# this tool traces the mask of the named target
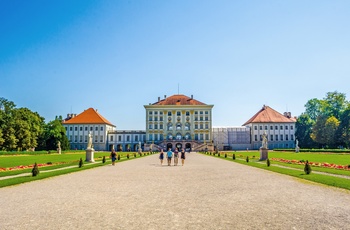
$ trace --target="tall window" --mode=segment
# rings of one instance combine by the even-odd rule
[[[121,142],[121,135],[118,136],[118,141]]]
[[[131,141],[130,140],[130,136],[128,134],[127,136],[127,142]]]
[[[101,125],[100,130],[103,131],[103,126],[102,127]]]
[[[283,141],[283,135],[281,133],[280,138],[280,140]]]
[[[257,126],[254,126],[254,130],[257,130]]]
[[[288,126],[286,124],[285,129],[288,130]]]
[[[103,135],[100,135],[100,142],[103,142]]]
[[[77,127],[75,127],[75,131],[77,131]]]
[[[110,141],[113,142],[113,135],[110,136]]]
[[[98,142],[98,136],[96,134],[95,138],[95,142]]]
[[[177,111],[177,116],[181,116],[181,112],[179,111]]]
[[[186,116],[189,116],[190,114],[190,112],[188,111],[186,111]]]
[[[83,129],[83,127],[80,127],[80,131],[84,130]]]
[[[138,140],[138,136],[135,136],[135,142],[139,141]]]
[[[270,141],[273,141],[273,135],[270,135]]]
[[[171,111],[168,111],[168,116],[171,116],[172,115]]]
[[[254,135],[255,141],[258,141],[257,135]]]
[[[286,133],[285,138],[285,140],[288,141],[288,135]]]
[[[278,141],[278,135],[275,135],[275,141]]]

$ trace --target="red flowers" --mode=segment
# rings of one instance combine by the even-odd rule
[[[337,169],[350,170],[350,167],[347,165],[337,165],[332,163],[328,163],[324,162],[325,163],[313,162],[309,162],[309,165],[318,167],[331,168]],[[294,160],[290,160],[279,158],[272,158],[269,160],[280,162],[289,164],[293,164],[304,165],[305,163],[304,161]]]

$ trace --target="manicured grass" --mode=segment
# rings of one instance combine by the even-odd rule
[[[68,153],[59,155],[57,154],[29,155],[1,156],[0,157],[0,167],[6,168],[2,165],[7,165],[7,167],[12,167],[20,165],[31,165],[37,162],[38,164],[50,162],[54,163],[65,162],[61,164],[42,167],[39,167],[40,172],[38,176],[34,177],[30,176],[23,176],[19,177],[0,180],[0,187],[4,187],[7,186],[46,178],[78,171],[84,170],[109,164],[111,160],[109,158],[110,152],[95,152],[94,158],[97,163],[84,162],[84,166],[81,168],[78,167],[78,163],[80,158],[85,159],[85,152],[83,153]],[[32,168],[26,168],[28,169],[23,169],[11,171],[0,171],[0,177],[10,176],[15,175],[26,173],[31,173]],[[121,157],[119,161],[117,159],[116,163],[128,160],[135,159],[134,152],[117,152]],[[44,172],[59,168],[65,168],[57,171],[48,172]],[[106,163],[104,164],[101,162],[104,155],[106,158]],[[149,155],[148,153],[143,153],[141,157]],[[136,153],[136,158],[140,158],[140,154]],[[67,168],[67,166],[76,166],[77,167]],[[127,154],[129,154],[129,159],[127,158]]]
[[[266,161],[258,161],[259,157],[259,152],[234,152],[236,156],[236,160],[232,160],[232,152],[227,153],[227,158],[224,158],[224,153],[220,153],[220,158],[231,161],[241,164],[258,168],[279,173],[311,181],[327,185],[346,189],[350,190],[350,179],[341,178],[330,175],[324,175],[313,173],[308,175],[304,173],[303,169],[303,165],[299,165],[285,164],[278,162],[278,165],[295,168],[300,170],[295,170],[291,169],[278,167],[272,160],[270,168],[266,165]],[[312,167],[313,172],[319,169],[322,169],[318,171],[323,171],[328,173],[344,175],[348,175],[349,171],[344,170],[330,169],[323,169],[316,167]],[[328,163],[343,162],[344,159],[337,159],[338,155],[332,154],[333,158],[327,157]],[[309,155],[317,155],[316,153],[312,153],[308,154],[303,153],[307,158],[304,159],[308,161]],[[314,160],[326,159],[322,157],[314,156]],[[284,152],[281,156],[281,153],[278,158],[283,158],[286,156]],[[250,157],[249,164],[245,160],[246,156]],[[272,158],[270,152],[269,153],[269,158]],[[212,155],[207,156],[218,157]],[[324,155],[323,153],[318,155]],[[291,160],[296,158],[290,158]],[[252,157],[255,156],[255,158]]]

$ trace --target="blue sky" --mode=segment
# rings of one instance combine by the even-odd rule
[[[12,101],[19,107],[25,107],[37,112],[48,121],[53,120],[57,114],[64,116],[68,113],[80,113],[92,106],[120,129],[145,129],[145,110],[143,106],[157,101],[158,96],[163,97],[179,93],[187,95],[207,104],[213,104],[213,126],[241,126],[265,104],[282,113],[288,110],[296,117],[305,111],[304,105],[311,98],[324,98],[327,92],[338,91],[346,94],[349,101],[350,81],[350,1],[300,1],[296,0],[236,1],[173,0],[165,1],[108,0],[100,1],[85,0],[79,1],[0,0],[0,96]]]

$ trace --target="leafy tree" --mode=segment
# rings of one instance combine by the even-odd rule
[[[337,135],[338,141],[340,138],[340,145],[344,145],[344,144],[348,147],[350,147],[350,107],[349,104],[346,110],[341,114],[340,119],[340,123],[337,131]]]
[[[323,115],[324,116],[320,115],[317,119],[315,123],[312,128],[312,132],[311,135],[310,135],[313,140],[314,141],[322,146],[327,144],[327,141],[324,134],[325,134],[324,129],[325,129],[325,125],[327,120],[327,116]]]
[[[303,148],[311,148],[315,146],[316,144],[311,137],[312,129],[312,127],[314,123],[311,119],[308,114],[304,113],[303,114],[299,116],[296,122],[296,130],[295,135],[299,142],[299,146]]]
[[[338,129],[340,123],[336,117],[332,116],[326,120],[324,131],[325,132],[324,135],[326,142],[329,146],[330,147],[336,147],[336,144],[340,142],[340,140],[337,140],[336,137],[336,133]]]
[[[60,141],[62,150],[67,150],[70,148],[69,141],[66,135],[66,131],[62,124],[62,120],[56,118],[55,120],[49,122],[45,125],[43,134],[40,139],[40,144],[39,149],[44,150],[55,150],[57,147],[59,141]]]
[[[336,91],[332,92],[329,92],[327,93],[325,99],[324,97],[325,110],[328,116],[333,116],[338,119],[339,119],[342,113],[346,108],[348,104],[348,103],[346,100],[346,96],[344,93],[340,93]]]
[[[306,110],[305,114],[308,115],[311,120],[316,121],[316,119],[321,115],[325,115],[326,105],[325,101],[314,98],[314,99],[309,100],[305,105]]]

